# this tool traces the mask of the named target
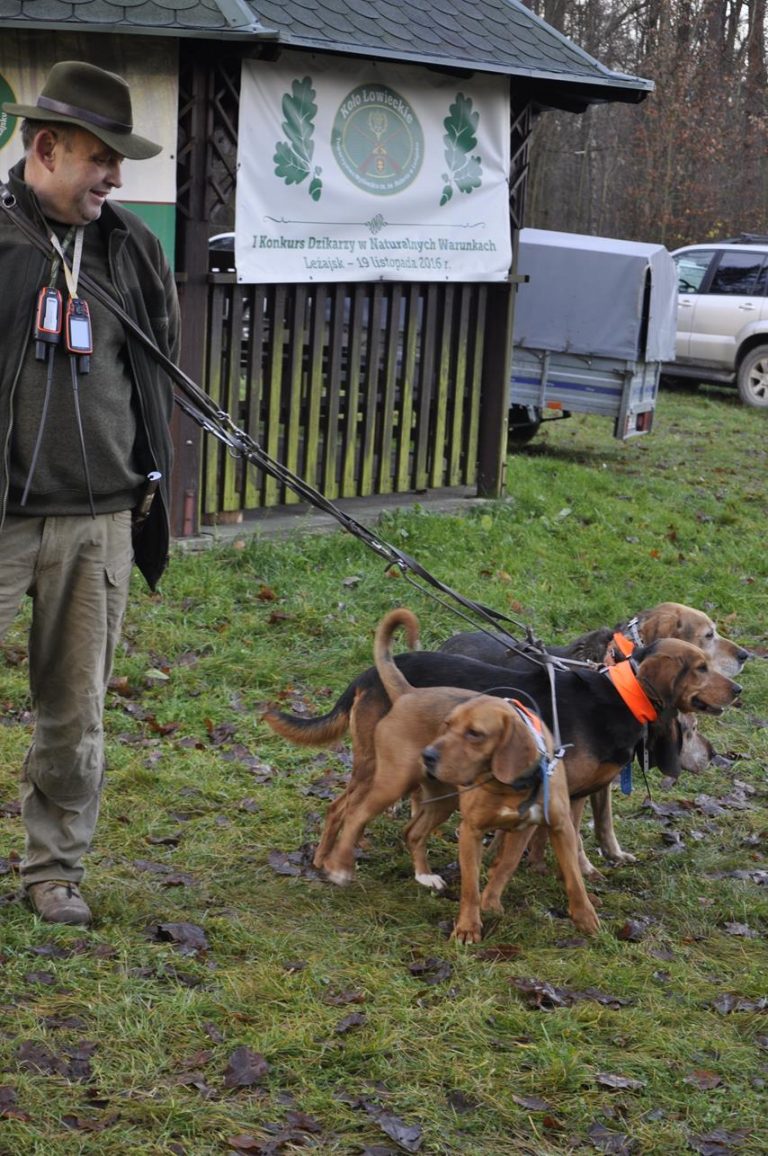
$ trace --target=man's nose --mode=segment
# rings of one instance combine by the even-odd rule
[[[106,180],[109,185],[114,188],[119,188],[122,186],[121,167],[121,161],[114,161],[109,166],[107,171]]]

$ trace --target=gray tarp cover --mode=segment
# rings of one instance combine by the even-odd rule
[[[675,358],[677,279],[674,262],[666,249],[660,245],[525,228],[519,234],[518,274],[528,274],[530,281],[519,286],[515,306],[514,343],[527,348],[651,361],[669,361]],[[639,348],[643,329],[643,301],[647,273],[651,282],[650,313],[645,350]]]

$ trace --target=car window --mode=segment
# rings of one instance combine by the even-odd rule
[[[673,256],[677,267],[678,283],[678,292],[683,293],[695,293],[700,291],[700,287],[714,255],[714,250],[706,251],[699,250],[680,254]]]
[[[707,292],[711,294],[747,296],[764,295],[766,288],[766,261],[763,252],[722,252]]]

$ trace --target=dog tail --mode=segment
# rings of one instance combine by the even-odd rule
[[[405,629],[408,646],[412,651],[419,647],[419,623],[415,615],[407,608],[398,608],[388,613],[381,621],[377,627],[374,644],[374,657],[375,665],[382,683],[390,699],[394,703],[399,697],[410,692],[413,688],[395,664],[391,649],[392,639],[398,627]]]
[[[339,741],[346,733],[349,727],[350,713],[359,690],[356,682],[350,684],[337,700],[331,711],[321,716],[307,716],[294,714],[273,709],[268,710],[262,717],[269,727],[278,734],[296,744],[304,746],[327,746]]]

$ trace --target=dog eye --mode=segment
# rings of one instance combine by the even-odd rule
[[[473,728],[468,728],[465,732],[465,737],[471,741],[476,741],[481,740],[485,737],[483,733]]]

